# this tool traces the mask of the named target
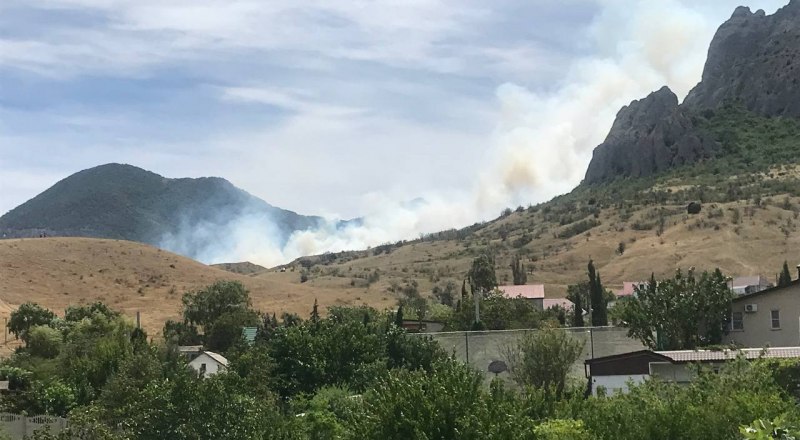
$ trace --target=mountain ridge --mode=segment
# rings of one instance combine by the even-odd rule
[[[196,257],[204,247],[213,246],[222,239],[234,220],[243,216],[257,216],[269,221],[270,225],[262,233],[272,234],[281,246],[294,231],[316,228],[325,220],[321,217],[300,215],[294,212],[276,207],[236,187],[221,177],[181,178],[170,179],[132,165],[111,163],[80,171],[59,181],[46,190],[0,217],[0,232],[7,237],[29,237],[44,234],[54,236],[76,236],[130,240],[164,247],[190,257]],[[164,246],[165,238],[178,236],[199,225],[213,232],[205,236],[175,242],[173,246]]]
[[[710,45],[701,80],[679,105],[676,95],[665,87],[620,109],[606,140],[596,147],[585,175],[584,183],[594,185],[620,178],[649,176],[669,169],[715,157],[726,152],[720,142],[695,123],[700,116],[707,119],[723,106],[738,105],[759,116],[800,118],[800,0],[794,0],[770,16],[760,9],[754,13],[747,7],[738,7],[729,19],[719,27]]]

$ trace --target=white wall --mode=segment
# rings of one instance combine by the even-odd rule
[[[203,364],[205,364],[205,372],[204,377],[207,378],[215,374],[220,371],[224,371],[225,367],[209,356],[205,353],[202,353],[190,362],[189,361],[189,366],[200,373]]]
[[[607,396],[613,395],[617,392],[627,393],[629,388],[628,383],[640,384],[650,377],[649,375],[614,375],[612,376],[598,376],[592,377],[592,391],[593,395],[597,396],[598,387],[604,387]]]

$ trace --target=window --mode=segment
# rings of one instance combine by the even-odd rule
[[[733,312],[732,315],[731,328],[735,331],[739,330],[743,330],[743,313],[741,312]]]
[[[779,310],[772,310],[771,313],[771,328],[774,329],[780,329],[780,314]]]

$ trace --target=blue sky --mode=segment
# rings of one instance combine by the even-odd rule
[[[503,206],[541,201],[569,189],[580,181],[594,146],[601,141],[620,106],[667,83],[682,96],[699,79],[705,52],[713,32],[739,2],[724,0],[710,2],[622,0],[500,1],[446,0],[304,1],[290,0],[3,0],[0,4],[0,213],[5,212],[75,171],[109,162],[130,163],[170,177],[220,176],[275,205],[305,213],[347,218],[372,213],[376,207],[418,198],[455,203],[464,208],[429,221],[417,221],[402,232],[456,226],[496,215]],[[752,0],[750,6],[773,12],[783,1]]]

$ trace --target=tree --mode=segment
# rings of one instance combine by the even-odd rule
[[[434,296],[440,303],[449,307],[455,307],[455,296],[456,284],[449,280],[443,289],[438,286],[434,287],[432,292]]]
[[[461,296],[461,301],[463,302],[467,297],[468,293],[466,287],[466,279],[462,281]]]
[[[42,307],[35,303],[29,302],[21,304],[18,309],[11,313],[8,325],[9,331],[17,337],[23,340],[27,346],[28,340],[28,334],[30,329],[35,326],[49,325],[55,317],[54,313],[47,309]]]
[[[29,330],[28,337],[28,349],[32,355],[44,358],[55,358],[59,353],[63,344],[61,332],[48,326],[34,326]]]
[[[474,259],[471,268],[468,273],[468,279],[473,290],[487,292],[498,286],[494,265],[494,258],[485,253]]]
[[[600,274],[596,271],[592,260],[590,260],[588,266],[589,290],[592,313],[591,317],[593,326],[604,326],[608,325],[607,305],[605,292],[600,278]]]
[[[792,280],[787,261],[784,261],[782,270],[779,277],[778,282],[778,286],[781,287],[787,286],[791,284]]]
[[[259,321],[258,316],[255,312],[248,310],[236,310],[225,313],[216,319],[210,327],[206,329],[205,340],[206,346],[211,350],[221,352],[227,351],[243,338],[242,333],[244,327],[257,325]]]
[[[588,297],[588,283],[584,282],[577,284],[568,286],[568,291],[567,298],[574,303],[572,314],[571,326],[575,327],[584,327],[585,323],[583,314],[585,305],[589,304]]]
[[[310,317],[311,322],[315,324],[319,323],[320,317],[318,310],[318,303],[316,297],[314,303]]]
[[[527,282],[527,275],[525,267],[521,262],[519,255],[518,255],[513,258],[510,266],[512,271],[513,285],[525,285]]]
[[[547,393],[554,392],[557,399],[561,397],[567,384],[567,377],[572,366],[581,356],[584,346],[584,342],[574,338],[565,330],[551,327],[525,333],[516,344],[506,348],[505,353],[512,379],[521,386],[529,386],[541,389]]]
[[[650,282],[642,286],[635,286],[635,296],[620,299],[615,307],[615,313],[623,326],[628,327],[629,336],[640,340],[645,345],[652,349],[670,350],[693,349],[699,346],[720,344],[727,328],[733,294],[729,288],[726,279],[718,269],[713,272],[703,272],[698,279],[692,269],[685,274],[679,269],[673,278],[657,282],[652,274]]]
[[[248,310],[250,306],[250,300],[249,295],[243,284],[238,281],[219,281],[199,291],[188,292],[182,297],[184,319],[190,323],[205,328],[212,325],[223,314],[240,310]]]
[[[400,304],[397,311],[395,315],[394,323],[397,327],[402,328],[403,328],[403,322],[404,318],[403,313],[403,306],[404,305]]]
[[[67,307],[64,318],[66,321],[75,322],[79,321],[85,318],[91,318],[95,313],[99,313],[109,318],[113,318],[119,316],[119,312],[112,310],[105,304],[101,302],[96,302],[87,306],[71,306]]]

